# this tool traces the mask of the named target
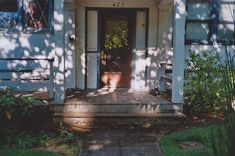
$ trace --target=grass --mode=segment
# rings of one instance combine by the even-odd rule
[[[164,136],[161,138],[160,143],[161,148],[165,156],[224,156],[229,155],[230,137],[228,131],[228,127],[226,124],[218,123],[219,124],[206,125],[208,126],[198,128],[194,128],[175,133]],[[186,150],[182,149],[179,145],[179,143],[186,141],[198,141],[202,143],[203,143],[204,147],[201,149],[190,149]]]
[[[63,156],[57,153],[45,151],[35,150],[17,150],[13,149],[15,150],[11,149],[1,149],[0,152],[1,154],[0,155],[3,156]]]

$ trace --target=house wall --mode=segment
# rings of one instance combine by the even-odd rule
[[[55,45],[54,38],[53,34],[49,33],[45,34],[25,33],[21,32],[8,33],[0,30],[0,58],[9,58],[13,59],[16,58],[52,58],[55,52]],[[34,69],[46,72],[42,73],[45,77],[50,75],[50,64],[47,60],[34,61],[4,60],[0,60],[0,70],[21,70]],[[17,90],[31,91],[38,90],[47,90],[48,82],[44,81],[30,81],[28,84],[27,81],[23,82],[19,80],[14,81],[4,80],[0,82],[0,85],[5,85],[13,88]],[[27,78],[30,76],[39,76],[39,72],[20,74],[16,72],[8,73],[10,72],[1,72],[0,78]]]
[[[156,81],[156,77],[152,77],[157,75],[157,63],[161,62],[156,62],[158,57],[157,48],[157,30],[158,14],[157,7],[158,1],[154,0],[147,0],[143,1],[133,0],[125,0],[124,5],[118,8],[146,8],[149,9],[149,14],[148,32],[145,34],[137,33],[141,31],[137,31],[136,36],[136,44],[137,42],[136,49],[133,49],[133,56],[136,59],[132,60],[134,64],[132,68],[135,71],[132,71],[132,79],[135,80],[132,84],[132,89],[147,89],[151,86],[155,86]],[[116,8],[118,7],[113,7],[113,1],[106,0],[92,1],[82,0],[78,0],[76,4],[77,8],[77,36],[78,38],[76,55],[77,67],[77,71],[76,73],[77,77],[76,82],[76,86],[81,89],[85,89],[85,80],[86,64],[85,60],[86,60],[85,56],[86,48],[85,50],[86,44],[86,21],[85,17],[86,13],[86,7],[107,8]],[[88,70],[89,77],[87,79],[89,82],[87,87],[89,88],[89,85],[94,84],[90,86],[92,88],[98,87],[95,84],[98,81],[93,79],[97,76],[97,71],[92,71]],[[99,54],[93,54],[94,56],[90,56],[91,54],[89,54],[88,62],[89,68],[97,68],[97,59],[99,56]],[[142,47],[140,42],[143,42],[143,35],[147,35],[148,42],[147,47]],[[138,78],[137,74],[142,75],[145,74],[146,65],[147,67],[147,79],[144,75],[141,80],[137,82]],[[143,16],[143,12],[138,12],[137,20],[139,19],[143,21],[144,20],[140,18]],[[147,49],[149,58],[145,59],[146,55],[145,52]],[[147,80],[148,86],[145,86],[146,84],[145,78]],[[137,22],[137,30],[139,23]],[[141,82],[144,78],[144,83]],[[97,42],[96,40],[92,42]],[[88,45],[91,43],[87,43]]]
[[[0,31],[0,86],[7,86],[19,91],[52,91],[51,98],[54,98],[54,103],[63,103],[64,97],[64,32],[63,28],[64,24],[64,0],[57,0],[57,3],[54,3],[54,13],[53,11],[54,19],[52,22],[53,31],[43,32],[26,32],[23,30],[17,30],[13,31],[9,30],[4,30]],[[56,94],[52,94],[54,90]]]

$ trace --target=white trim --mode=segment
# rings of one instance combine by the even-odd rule
[[[173,41],[173,46],[174,50],[173,57],[173,64],[172,83],[172,102],[175,103],[183,103],[183,95],[184,75],[184,51],[185,43],[184,45],[185,37],[185,27],[186,13],[185,8],[186,10],[185,4],[185,0],[174,0],[174,25],[173,32],[174,30]]]

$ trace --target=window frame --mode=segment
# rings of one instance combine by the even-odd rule
[[[186,17],[185,28],[185,44],[188,45],[196,44],[199,45],[211,45],[220,44],[235,45],[235,37],[234,37],[234,41],[226,42],[219,40],[218,39],[218,31],[219,27],[218,27],[220,23],[233,24],[235,25],[235,18],[233,22],[220,21],[219,16],[220,18],[220,4],[235,4],[235,0],[188,0],[186,3],[186,9],[188,12],[188,4],[191,3],[195,2],[204,3],[209,3],[210,9],[210,16],[209,20],[193,19],[188,19],[188,17]],[[186,32],[188,23],[203,23],[203,22],[208,24],[209,32],[207,35],[207,39],[205,43],[204,40],[193,40],[187,39]],[[235,30],[234,32],[234,36],[235,36]],[[214,37],[214,36],[216,36],[215,40]]]
[[[220,43],[228,45],[235,45],[235,24],[235,17],[234,17],[231,18],[234,18],[233,21],[220,20],[220,18],[218,18],[218,27],[220,23],[221,24],[225,24],[223,25],[229,24],[233,24],[234,26],[233,35],[234,33],[234,39],[233,39],[234,41],[225,41],[217,39],[217,42]],[[235,0],[231,1],[233,0],[220,0],[220,4],[226,4],[230,5],[230,4],[234,5],[234,16],[235,16]],[[220,8],[216,9],[219,11],[217,12],[220,12]],[[219,26],[218,29],[217,31],[219,31]]]
[[[54,15],[53,17],[54,9],[54,0],[48,0],[48,26],[47,28],[39,29],[35,28],[31,28],[27,27],[27,23],[26,21],[27,19],[25,13],[26,6],[25,5],[26,1],[24,0],[17,0],[18,2],[17,10],[18,18],[18,22],[16,26],[17,27],[10,28],[12,27],[7,28],[3,27],[0,27],[0,32],[4,32],[15,33],[19,32],[35,34],[34,33],[38,34],[37,33],[47,34],[45,33],[53,33],[54,31],[53,22],[54,24]]]

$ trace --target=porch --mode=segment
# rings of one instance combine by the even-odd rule
[[[178,104],[174,104],[166,99],[165,97],[161,96],[154,96],[147,92],[141,91],[135,91],[128,89],[119,89],[101,88],[103,89],[82,91],[76,90],[70,90],[66,92],[65,102],[63,105],[59,104],[60,105],[52,105],[52,107],[55,112],[55,117],[58,118],[62,117],[63,118],[79,118],[102,117],[154,117],[167,117],[184,116],[180,112],[182,109],[182,105]]]

